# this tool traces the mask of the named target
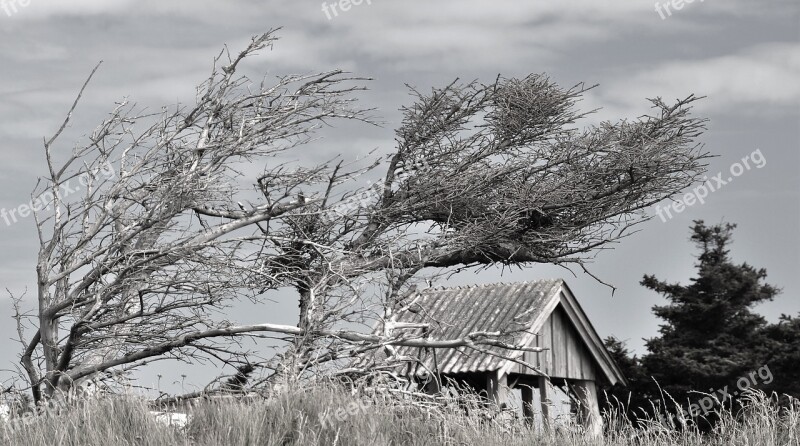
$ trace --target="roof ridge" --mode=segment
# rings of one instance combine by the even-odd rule
[[[566,284],[566,281],[562,278],[552,278],[548,279],[529,280],[512,282],[498,282],[478,283],[453,285],[441,284],[437,286],[417,290],[416,293],[444,292],[452,290],[471,290],[491,288],[503,288],[536,285],[547,285],[551,287]]]
[[[436,289],[434,290],[459,289],[472,289],[482,287],[507,286],[527,285],[551,282],[553,285],[559,282],[564,283],[566,282],[563,278],[551,278],[547,279],[542,279],[518,281],[506,282],[499,281],[497,282],[479,283],[455,285],[451,285],[449,286],[445,284],[440,285],[434,288],[428,288],[424,290],[429,290]]]

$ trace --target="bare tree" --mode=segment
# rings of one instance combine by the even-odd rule
[[[236,340],[273,332],[289,341],[287,354],[259,364],[286,376],[297,376],[383,347],[394,361],[414,360],[393,356],[393,346],[500,348],[519,351],[500,333],[473,333],[463,339],[433,341],[419,337],[393,320],[397,310],[410,303],[417,282],[454,268],[545,263],[582,266],[599,250],[627,235],[632,227],[648,218],[645,208],[688,187],[703,174],[706,155],[695,141],[703,129],[703,120],[689,116],[693,96],[670,105],[653,99],[654,115],[580,130],[575,126],[584,115],[574,107],[586,89],[580,85],[565,90],[541,74],[519,79],[499,78],[489,84],[455,82],[426,94],[412,90],[416,102],[405,109],[393,151],[364,160],[333,160],[312,165],[288,162],[331,119],[372,122],[368,110],[356,106],[353,95],[365,80],[338,71],[283,77],[256,85],[236,74],[242,60],[273,44],[273,33],[266,33],[235,57],[224,51],[216,58],[211,76],[198,89],[196,104],[147,115],[122,102],[83,144],[64,156],[54,143],[68,123],[75,104],[58,132],[44,143],[49,172],[34,195],[40,243],[36,315],[18,314],[21,337],[29,320],[36,331],[25,343],[21,361],[35,401],[46,399],[88,377],[133,368],[161,358],[208,358],[234,364],[255,361]],[[242,297],[259,301],[267,289],[295,288],[300,308],[297,327],[272,324],[238,325],[226,320],[223,310]],[[247,365],[234,378],[239,389],[253,369]],[[78,181],[82,194],[69,195],[71,182]]]

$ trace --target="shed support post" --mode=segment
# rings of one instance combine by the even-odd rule
[[[550,413],[549,408],[550,401],[548,397],[548,389],[549,381],[544,375],[539,377],[538,385],[540,396],[542,419],[542,426],[545,431],[550,431]]]
[[[580,405],[578,412],[579,420],[584,427],[587,433],[596,437],[602,435],[602,420],[599,409],[597,388],[594,381],[586,380],[574,380],[573,385],[574,391],[579,401]]]
[[[527,423],[532,423],[534,419],[533,404],[533,388],[528,385],[521,385],[520,387],[523,406],[523,415]]]
[[[498,370],[499,371],[488,372],[486,380],[486,390],[489,401],[502,408],[507,406],[508,398],[508,390],[507,375]]]

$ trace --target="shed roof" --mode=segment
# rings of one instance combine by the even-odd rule
[[[503,332],[502,341],[519,345],[531,345],[535,335],[558,305],[562,306],[605,379],[612,384],[626,381],[620,370],[611,357],[571,291],[562,279],[515,283],[504,283],[448,288],[432,288],[421,291],[412,297],[411,304],[398,314],[396,321],[404,323],[427,323],[429,327],[424,335],[421,329],[415,329],[414,335],[435,339],[459,339],[476,332]],[[435,362],[432,354],[422,354],[419,347],[398,347],[398,354],[420,357],[424,367],[419,371],[438,369],[440,373],[447,374],[496,371],[507,373],[516,365],[514,361],[500,357],[520,358],[523,351],[513,351],[493,346],[480,347],[493,354],[479,352],[466,347],[445,349],[437,349]]]

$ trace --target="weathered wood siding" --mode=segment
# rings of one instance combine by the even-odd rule
[[[558,305],[543,325],[538,335],[534,337],[532,346],[548,348],[549,350],[539,353],[525,352],[523,356],[524,361],[536,366],[549,376],[553,378],[561,378],[587,380],[596,380],[594,362],[589,351],[583,344],[575,328],[562,307]],[[512,372],[531,375],[536,373],[521,365],[517,365]]]

